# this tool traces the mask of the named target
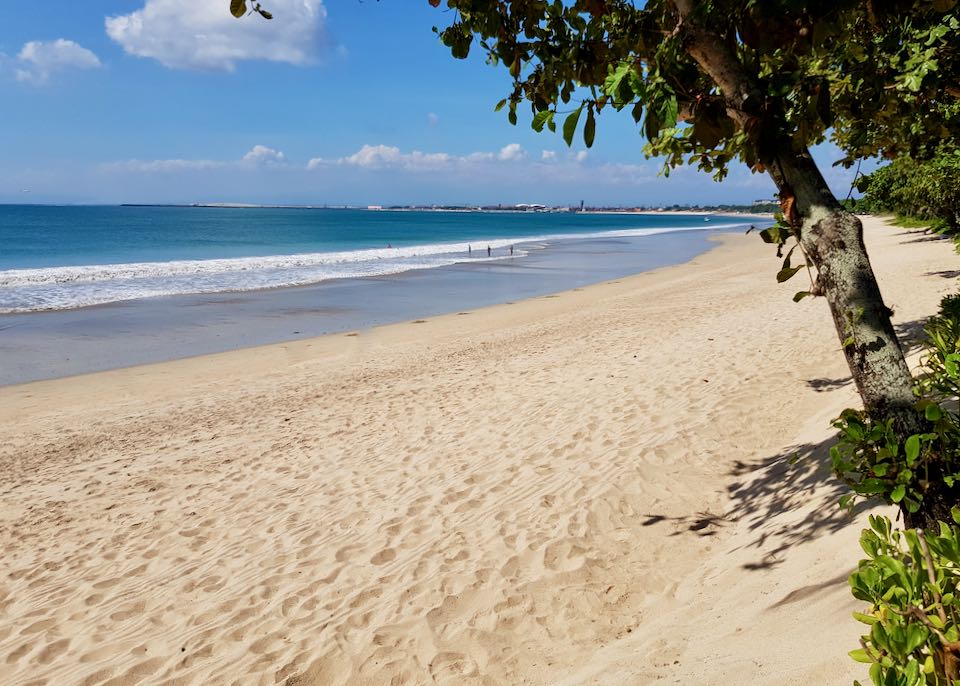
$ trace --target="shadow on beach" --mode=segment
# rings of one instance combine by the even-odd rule
[[[732,503],[726,518],[744,523],[753,536],[746,546],[763,553],[757,561],[744,564],[743,569],[754,570],[771,568],[784,561],[786,551],[793,547],[813,540],[826,533],[833,533],[849,525],[858,513],[876,505],[872,503],[859,504],[851,514],[838,506],[840,497],[851,492],[849,488],[831,473],[829,451],[836,439],[832,437],[819,443],[796,446],[778,454],[750,462],[737,461],[729,475],[738,479],[727,487]],[[823,504],[812,510],[799,522],[794,516],[781,521],[779,515],[801,508],[814,498]]]
[[[727,486],[732,505],[723,518],[728,522],[743,522],[753,535],[747,546],[763,552],[760,560],[742,566],[750,570],[770,568],[780,564],[788,548],[808,542],[826,533],[833,533],[847,526],[857,514],[877,506],[877,502],[860,502],[851,514],[838,507],[839,498],[851,492],[832,472],[829,451],[836,439],[832,432],[829,438],[821,442],[795,446],[775,455],[751,461],[737,461],[728,475],[735,480]],[[895,325],[896,331],[906,354],[915,351],[923,341],[925,318]],[[853,383],[851,378],[820,378],[808,380],[807,384],[818,392],[827,392]],[[809,511],[800,522],[797,517],[780,518],[781,515],[801,508],[814,499],[824,504]]]
[[[693,535],[703,537],[716,536],[725,527],[736,523],[746,527],[750,534],[744,547],[756,549],[760,556],[758,560],[741,565],[746,570],[768,569],[783,563],[788,549],[845,528],[859,513],[877,506],[875,502],[857,504],[852,513],[842,510],[838,504],[840,497],[851,492],[849,488],[832,474],[829,450],[836,440],[832,434],[822,442],[795,446],[773,455],[749,461],[737,460],[728,474],[732,481],[726,486],[731,503],[726,512],[718,513],[703,511],[680,517],[649,514],[643,524],[648,527],[662,522],[671,522],[676,528],[672,536]],[[925,319],[896,325],[897,334],[907,354],[915,350],[923,340]],[[805,383],[817,392],[828,392],[853,384],[851,377],[810,379]],[[796,516],[781,516],[804,508],[812,499],[822,504],[818,508],[810,509],[802,520]]]
[[[758,560],[741,565],[746,570],[760,570],[774,567],[785,561],[786,550],[848,526],[857,512],[870,507],[861,505],[852,514],[840,509],[837,504],[840,497],[850,491],[830,471],[829,449],[836,439],[832,437],[820,443],[796,446],[777,454],[752,461],[737,460],[728,475],[735,480],[726,487],[731,500],[729,509],[722,514],[700,512],[683,517],[671,517],[650,514],[643,525],[648,526],[668,521],[675,525],[674,537],[691,534],[703,537],[718,535],[722,527],[737,523],[744,524],[751,535],[744,547],[756,549],[761,556]],[[822,502],[822,506],[811,511],[799,522],[796,517],[779,517],[808,504],[812,498]]]

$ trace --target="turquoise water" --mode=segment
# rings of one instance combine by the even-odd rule
[[[731,229],[748,225],[751,218],[689,215],[639,215],[562,213],[462,212],[247,208],[0,206],[0,313],[66,309],[162,296],[231,292],[313,284],[329,280],[389,275],[479,261],[526,257],[530,251],[568,240],[634,238],[664,233],[708,228]]]

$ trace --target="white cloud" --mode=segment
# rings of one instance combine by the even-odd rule
[[[341,158],[340,163],[348,165],[369,168],[376,168],[393,165],[400,161],[402,158],[399,148],[382,145],[373,146],[365,145],[359,151],[345,158]]]
[[[436,113],[431,112],[427,114],[427,121],[429,126],[435,127],[439,124],[440,118]]]
[[[419,171],[441,170],[493,162],[507,162],[525,159],[527,154],[519,144],[512,143],[505,146],[498,152],[476,152],[461,156],[440,152],[436,153],[426,153],[419,151],[404,153],[398,147],[382,145],[365,145],[354,154],[337,159],[313,158],[307,163],[307,170],[313,170],[324,166],[339,165],[368,169],[398,168]]]
[[[443,167],[450,162],[451,158],[447,153],[425,153],[418,151],[403,154],[397,147],[381,145],[374,146],[364,145],[358,152],[336,161],[340,164],[364,168],[377,169],[387,167],[399,167],[411,169],[422,169]]]
[[[256,145],[248,152],[244,156],[242,161],[253,164],[275,164],[282,163],[285,159],[284,153],[262,145]]]
[[[526,153],[518,143],[510,143],[502,148],[498,153],[497,158],[502,161],[513,161],[523,159],[526,155]]]
[[[556,159],[556,152],[551,150],[542,150],[541,161],[551,161]]]
[[[24,82],[45,83],[53,73],[69,68],[90,69],[101,67],[101,63],[97,56],[91,51],[70,40],[58,39],[54,41],[30,41],[23,46],[16,59],[15,74],[17,79]]]
[[[588,156],[588,152],[586,150],[582,150],[577,152],[574,158],[577,162],[582,162],[586,160]]]
[[[268,60],[300,65],[310,62],[326,16],[323,0],[270,0],[269,7],[275,19],[267,21],[256,15],[237,19],[232,16],[226,1],[198,0],[147,0],[142,8],[129,14],[105,18],[107,34],[131,55],[153,58],[170,68],[234,70],[237,60]]]
[[[108,163],[101,167],[108,171],[118,171],[152,173],[165,173],[194,170],[206,170],[224,167],[227,163],[219,161],[207,160],[164,159],[160,160],[132,160]]]
[[[467,155],[460,159],[464,160],[462,161],[475,163],[480,162],[489,162],[496,159],[496,155],[491,152],[475,152]]]
[[[106,171],[119,171],[149,173],[167,173],[189,171],[222,169],[230,167],[273,166],[283,163],[285,159],[284,153],[262,145],[256,145],[238,161],[230,161],[190,159],[132,160],[108,163],[100,167]]]

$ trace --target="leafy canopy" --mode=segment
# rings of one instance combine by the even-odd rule
[[[513,81],[512,91],[497,107],[506,107],[509,121],[516,124],[519,105],[529,102],[534,130],[556,130],[559,119],[568,145],[580,127],[585,145],[593,144],[598,115],[611,109],[628,111],[646,138],[645,154],[664,157],[667,168],[689,162],[722,178],[731,160],[739,159],[758,172],[786,145],[800,151],[831,136],[847,154],[843,162],[849,165],[858,157],[923,151],[931,142],[958,132],[957,118],[944,116],[944,106],[954,100],[960,72],[960,43],[954,39],[960,25],[953,0],[818,1],[778,0],[651,0],[641,7],[627,0],[445,0],[453,20],[438,33],[455,58],[465,58],[476,44],[492,64],[504,65]],[[690,28],[696,23],[718,37],[747,81],[746,93],[722,92],[715,78],[694,57],[698,35]]]

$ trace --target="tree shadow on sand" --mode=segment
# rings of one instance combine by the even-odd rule
[[[909,355],[922,345],[926,337],[923,327],[926,323],[926,319],[919,319],[895,324],[894,328],[904,354]],[[827,392],[850,385],[854,382],[850,376],[832,379],[825,377],[810,379],[805,383],[817,392]]]
[[[903,244],[951,240],[951,237],[931,232],[927,229],[917,229],[904,231],[898,234],[898,236],[904,237]]]
[[[939,276],[946,279],[954,279],[960,276],[960,270],[942,270],[940,271],[932,271],[925,274],[927,276]]]
[[[858,513],[877,506],[875,502],[859,504],[852,514],[838,507],[840,497],[852,491],[832,474],[829,449],[837,441],[832,432],[829,438],[821,442],[794,446],[777,454],[752,460],[737,460],[729,472],[730,482],[727,489],[731,505],[724,513],[699,512],[686,516],[674,517],[652,514],[642,523],[646,526],[668,521],[674,525],[674,536],[690,534],[701,536],[715,536],[724,527],[735,522],[746,526],[752,535],[744,547],[757,549],[758,560],[743,565],[743,569],[756,570],[771,568],[783,562],[789,549],[845,528]],[[895,328],[904,350],[909,353],[919,347],[925,336],[923,329],[926,319],[897,324]],[[852,384],[852,379],[847,378],[817,378],[808,380],[807,384],[818,392],[827,392]],[[809,504],[813,498],[821,505],[802,518],[780,516]]]
[[[754,536],[746,545],[762,553],[759,560],[742,565],[745,569],[756,570],[774,567],[784,561],[786,552],[791,548],[848,526],[857,512],[872,506],[863,504],[852,514],[840,508],[837,504],[841,496],[850,492],[848,487],[831,473],[829,449],[836,441],[833,436],[825,441],[793,447],[779,454],[749,462],[737,461],[729,474],[737,480],[727,486],[732,503],[727,518],[745,523]],[[781,522],[779,515],[802,507],[814,498],[823,504],[808,513],[802,522],[793,517]]]
[[[849,526],[854,516],[838,507],[839,498],[850,491],[830,471],[829,449],[835,440],[832,436],[823,442],[792,447],[784,452],[750,461],[737,460],[728,474],[733,480],[726,486],[731,504],[725,513],[700,512],[684,517],[670,517],[650,514],[643,524],[648,526],[664,522],[673,523],[675,530],[673,536],[692,534],[700,536],[715,536],[725,526],[736,523],[746,526],[751,535],[744,547],[756,549],[759,558],[742,566],[748,570],[770,569],[784,562],[788,549]],[[779,516],[808,504],[813,497],[823,505],[809,512],[802,521],[795,517],[784,518]]]
[[[672,536],[695,535],[703,537],[716,536],[726,526],[736,523],[744,524],[751,535],[744,548],[757,550],[758,558],[741,566],[750,571],[772,568],[785,561],[787,552],[792,548],[849,526],[858,513],[874,507],[877,503],[862,503],[851,513],[840,508],[838,502],[841,496],[850,493],[850,489],[832,474],[829,453],[835,436],[821,442],[796,446],[774,455],[750,461],[737,460],[728,474],[734,480],[726,486],[731,504],[725,513],[699,512],[686,516],[647,515],[644,527],[666,522],[674,525]],[[780,516],[807,505],[813,499],[822,504],[802,518]]]
[[[924,328],[927,322],[927,318],[905,322],[894,324],[895,331],[905,354],[910,354],[923,344],[927,338]]]

